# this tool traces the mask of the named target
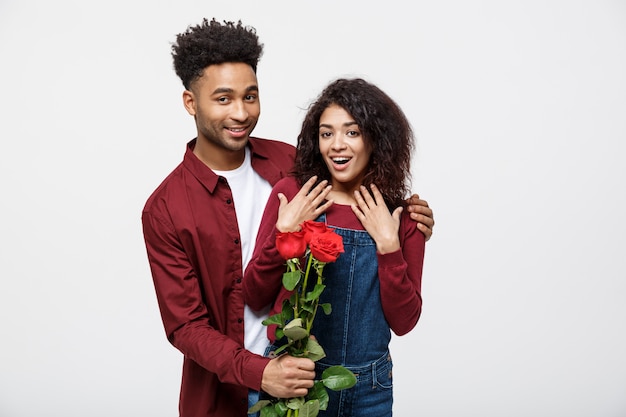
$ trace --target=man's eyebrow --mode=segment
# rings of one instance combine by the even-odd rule
[[[217,87],[213,92],[213,94],[229,94],[234,93],[234,89],[226,87]],[[252,85],[246,88],[246,92],[258,92],[258,86],[256,85]]]
[[[224,87],[217,87],[213,92],[213,94],[219,94],[228,93],[232,93],[234,90],[230,88]]]

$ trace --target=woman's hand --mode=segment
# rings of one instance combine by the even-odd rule
[[[333,204],[333,200],[324,201],[331,190],[331,187],[326,180],[321,181],[318,185],[314,187],[318,177],[313,176],[306,182],[290,202],[284,194],[280,193],[278,195],[280,202],[276,227],[280,232],[291,232],[300,230],[300,224],[307,220],[314,220]]]
[[[400,215],[403,209],[402,207],[398,207],[391,214],[385,203],[381,193],[374,184],[371,184],[371,195],[364,186],[360,186],[360,190],[353,192],[358,205],[352,205],[352,210],[376,243],[377,251],[382,254],[394,252],[400,249],[400,243],[398,234],[400,223]]]

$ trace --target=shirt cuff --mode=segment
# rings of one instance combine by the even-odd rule
[[[385,254],[377,253],[379,267],[387,269],[389,268],[393,268],[404,265],[405,263],[404,257],[401,249],[397,249],[399,250]]]

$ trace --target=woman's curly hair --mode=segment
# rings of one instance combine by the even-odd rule
[[[223,25],[213,18],[210,22],[205,17],[200,25],[188,27],[186,31],[177,35],[176,41],[172,46],[172,54],[175,72],[181,80],[185,88],[189,89],[191,83],[203,75],[203,70],[209,65],[220,64],[227,62],[241,62],[250,65],[255,72],[263,51],[263,45],[259,41],[256,31],[253,27],[243,26],[240,20],[237,24],[225,20]]]
[[[363,185],[376,184],[390,208],[402,205],[409,191],[411,174],[410,163],[414,145],[414,137],[412,129],[404,113],[393,99],[376,86],[359,78],[353,79],[338,79],[327,86],[310,106],[304,120],[298,138],[296,159],[293,174],[301,185],[314,175],[318,175],[318,180],[331,180],[330,173],[319,150],[319,126],[321,116],[325,109],[332,105],[338,105],[347,111],[354,119],[362,133],[365,141],[371,146],[372,152]]]

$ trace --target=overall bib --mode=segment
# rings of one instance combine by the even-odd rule
[[[322,312],[317,315],[311,331],[325,351],[326,357],[316,363],[316,371],[318,380],[323,370],[333,365],[342,365],[351,370],[357,377],[357,384],[349,390],[336,391],[327,390],[330,397],[328,409],[320,412],[319,416],[346,417],[378,417],[391,416],[393,399],[392,386],[392,361],[388,349],[391,336],[390,328],[384,316],[380,298],[376,244],[366,231],[345,229],[329,225],[342,237],[345,252],[340,255],[335,262],[326,264],[323,271],[325,289],[320,298],[320,303],[331,303],[332,313],[327,316]],[[325,222],[325,213],[316,220]]]

